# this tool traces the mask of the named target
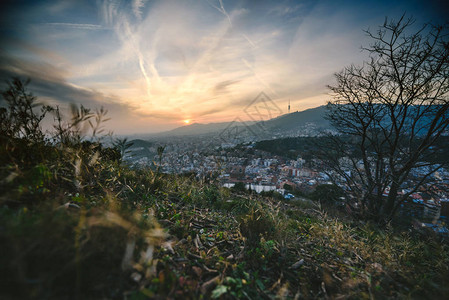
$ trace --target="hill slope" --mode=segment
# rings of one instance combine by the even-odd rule
[[[330,126],[328,121],[324,119],[324,117],[326,110],[326,106],[320,106],[318,107],[283,115],[264,122],[264,125],[271,130],[276,131],[285,131],[296,130],[301,127],[306,125],[307,123],[311,123],[315,124],[319,127],[326,128]]]
[[[179,127],[172,130],[145,136],[147,138],[189,136],[208,135],[218,135],[230,126],[235,127],[245,128],[245,126],[249,126],[248,134],[260,133],[262,127],[263,132],[263,136],[268,136],[279,133],[290,133],[294,136],[299,130],[299,132],[308,125],[312,125],[316,127],[316,129],[327,129],[330,127],[329,122],[324,119],[324,115],[326,110],[325,106],[321,106],[314,108],[283,115],[272,119],[261,122],[247,121],[244,124],[239,122],[232,122],[210,123],[206,124],[196,123]]]
[[[153,136],[162,136],[166,137],[171,136],[187,136],[202,135],[214,133],[219,132],[223,130],[232,123],[230,122],[223,122],[219,123],[209,123],[203,124],[199,123],[195,123],[188,125],[183,126],[173,129],[169,131],[158,133]]]

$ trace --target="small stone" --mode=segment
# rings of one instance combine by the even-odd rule
[[[290,269],[297,269],[301,267],[304,263],[304,259],[302,259],[298,261],[292,265],[291,265]]]
[[[136,282],[138,282],[142,279],[142,275],[140,273],[136,272],[135,272],[131,274],[131,278]]]

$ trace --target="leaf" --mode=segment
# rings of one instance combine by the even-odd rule
[[[226,277],[226,282],[230,284],[237,284],[237,280],[231,277]]]
[[[213,291],[211,297],[215,299],[219,298],[222,295],[228,292],[228,287],[224,285],[218,285]]]
[[[262,290],[265,290],[265,286],[264,285],[260,279],[257,279],[255,282],[258,287]]]

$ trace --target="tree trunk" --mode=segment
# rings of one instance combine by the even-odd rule
[[[380,216],[379,215],[379,220],[382,220],[387,222],[392,220],[394,216],[393,210],[396,202],[397,200],[397,195],[399,188],[399,184],[397,183],[397,179],[393,179],[392,184],[391,183],[389,194],[385,203],[383,207],[383,209]]]

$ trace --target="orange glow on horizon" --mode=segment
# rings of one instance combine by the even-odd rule
[[[191,121],[188,119],[187,119],[183,121],[186,125],[190,124]]]

